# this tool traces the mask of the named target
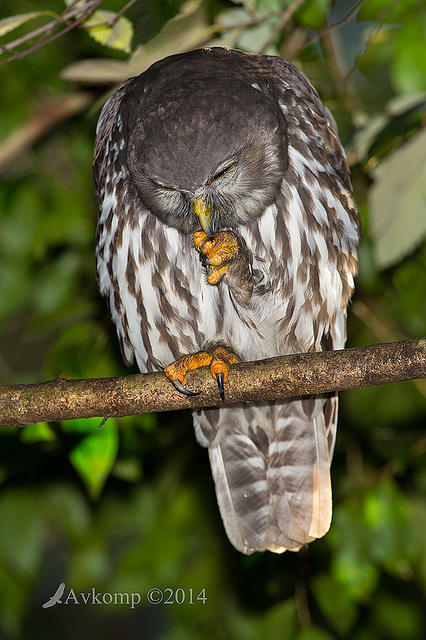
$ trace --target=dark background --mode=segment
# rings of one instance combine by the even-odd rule
[[[0,428],[0,638],[109,638],[325,640],[333,638],[414,640],[425,637],[426,527],[425,384],[417,381],[341,393],[341,411],[333,468],[334,514],[330,533],[297,553],[241,555],[232,548],[222,528],[206,453],[195,442],[189,413],[168,413],[108,421],[101,432],[96,429],[100,419]],[[358,346],[419,336],[424,334],[426,269],[424,195],[426,52],[424,45],[425,11],[421,1],[366,0],[362,2],[304,0],[280,31],[276,28],[290,2],[284,0],[208,1],[183,4],[178,0],[136,2],[113,30],[76,29],[25,57],[1,66],[0,183],[0,383],[36,382],[58,376],[83,378],[124,374],[114,330],[97,291],[94,268],[95,207],[91,174],[91,160],[96,120],[112,86],[168,54],[206,44],[219,44],[280,55],[295,62],[309,77],[336,118],[349,161],[362,222],[359,278],[349,316],[348,345]],[[135,607],[73,604],[41,608],[62,581],[77,595],[95,588],[98,593],[139,592],[144,600],[149,589],[182,589],[187,602]],[[0,18],[36,11],[63,12],[62,1],[0,0]],[[0,46],[54,19],[53,14],[36,17],[0,38]],[[119,11],[124,0],[103,1],[102,10]],[[101,13],[92,24],[112,19]]]

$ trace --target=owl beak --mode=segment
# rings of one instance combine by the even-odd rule
[[[210,234],[212,219],[212,213],[210,208],[203,198],[199,197],[194,200],[193,209],[195,213],[198,217],[200,221],[201,226],[205,233]]]

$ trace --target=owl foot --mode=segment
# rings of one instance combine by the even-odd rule
[[[224,384],[228,378],[229,366],[238,362],[238,358],[230,350],[220,347],[215,349],[213,354],[213,358],[210,365],[210,371],[217,382],[219,391],[222,401],[225,401]]]
[[[240,248],[237,238],[231,231],[221,231],[209,236],[203,231],[199,231],[194,234],[193,239],[196,250],[200,253],[201,258],[206,268],[207,274],[207,281],[211,284],[218,284],[227,272],[232,261],[238,256]]]
[[[195,392],[188,390],[185,386],[187,372],[205,366],[210,366],[211,373],[217,382],[219,391],[222,401],[225,399],[224,390],[224,384],[228,377],[229,366],[237,362],[237,357],[230,351],[222,347],[218,347],[211,352],[203,351],[192,354],[183,356],[165,368],[165,374],[172,383],[176,390],[185,395],[192,396],[199,395],[200,392]]]

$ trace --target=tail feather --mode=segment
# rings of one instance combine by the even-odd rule
[[[304,544],[327,533],[331,520],[330,443],[334,443],[334,437],[329,434],[335,430],[337,398],[322,397],[314,399],[272,403],[268,405],[248,405],[205,410],[193,416],[198,441],[208,448],[218,503],[226,531],[233,545],[244,553],[268,549],[272,551],[297,550]],[[326,417],[333,417],[333,424],[327,423]],[[333,410],[329,410],[329,403],[333,403]]]

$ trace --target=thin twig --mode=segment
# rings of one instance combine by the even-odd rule
[[[117,12],[109,22],[107,26],[113,26],[118,19],[132,6],[138,1],[136,0],[129,0],[122,8],[122,9]]]
[[[305,0],[294,0],[290,6],[286,10],[277,24],[272,30],[270,35],[264,43],[258,52],[260,55],[264,53],[274,41],[277,36],[283,29],[290,20],[293,15],[298,8],[302,5]]]
[[[303,46],[307,47],[319,38],[327,31],[347,22],[349,19],[357,10],[360,7],[364,0],[357,0],[353,6],[339,19],[332,23],[327,25],[319,30],[305,42]]]
[[[74,6],[77,0],[64,11],[64,12],[51,21],[10,42],[0,46],[1,51],[8,52],[17,48],[29,40],[31,40],[43,34],[47,34],[54,30],[60,23],[68,23],[68,21],[80,13],[87,5],[83,7],[76,7]]]
[[[83,25],[82,28],[86,30],[102,27],[112,27],[125,12],[133,5],[138,1],[136,0],[129,0],[123,7],[120,11],[116,12],[110,20],[106,21],[96,24],[88,26]]]
[[[14,159],[57,125],[88,108],[94,99],[94,94],[79,92],[69,94],[55,98],[46,103],[23,124],[18,128],[13,130],[0,144],[0,174],[10,166]]]
[[[377,18],[377,22],[379,23],[374,31],[372,31],[368,37],[364,48],[364,52],[368,50],[369,47],[378,34],[383,30],[385,20],[392,10],[399,4],[400,4],[401,0],[394,0],[391,4],[385,7],[379,14]],[[347,72],[345,78],[345,83],[347,83],[350,77],[358,67],[355,63]]]
[[[75,7],[74,11],[78,10],[79,17],[68,25],[63,29],[55,34],[47,37],[40,40],[30,47],[22,51],[16,53],[0,61],[0,66],[12,61],[23,58],[38,49],[61,37],[85,21],[96,9],[104,0],[92,0],[82,7]],[[31,39],[28,36],[34,37],[34,34],[40,30],[36,30],[22,37],[26,40],[19,39],[9,44],[15,49],[17,41],[21,40],[20,45],[24,41]],[[48,29],[48,33],[54,29],[63,20],[56,20],[51,28]],[[49,27],[53,24],[50,23],[44,27]],[[66,22],[69,18],[68,15]]]
[[[394,327],[389,327],[381,317],[370,300],[368,305],[358,299],[351,304],[351,313],[355,315],[372,333],[378,340],[389,342],[407,339],[405,334]],[[412,383],[424,398],[426,396],[426,380],[411,380]]]
[[[340,98],[348,113],[354,112],[358,107],[356,97],[352,95],[348,95],[345,79],[346,75],[346,70],[342,68],[345,63],[344,57],[341,51],[340,41],[332,31],[328,28],[322,31],[321,40],[322,47],[329,69],[334,80],[334,85]]]

